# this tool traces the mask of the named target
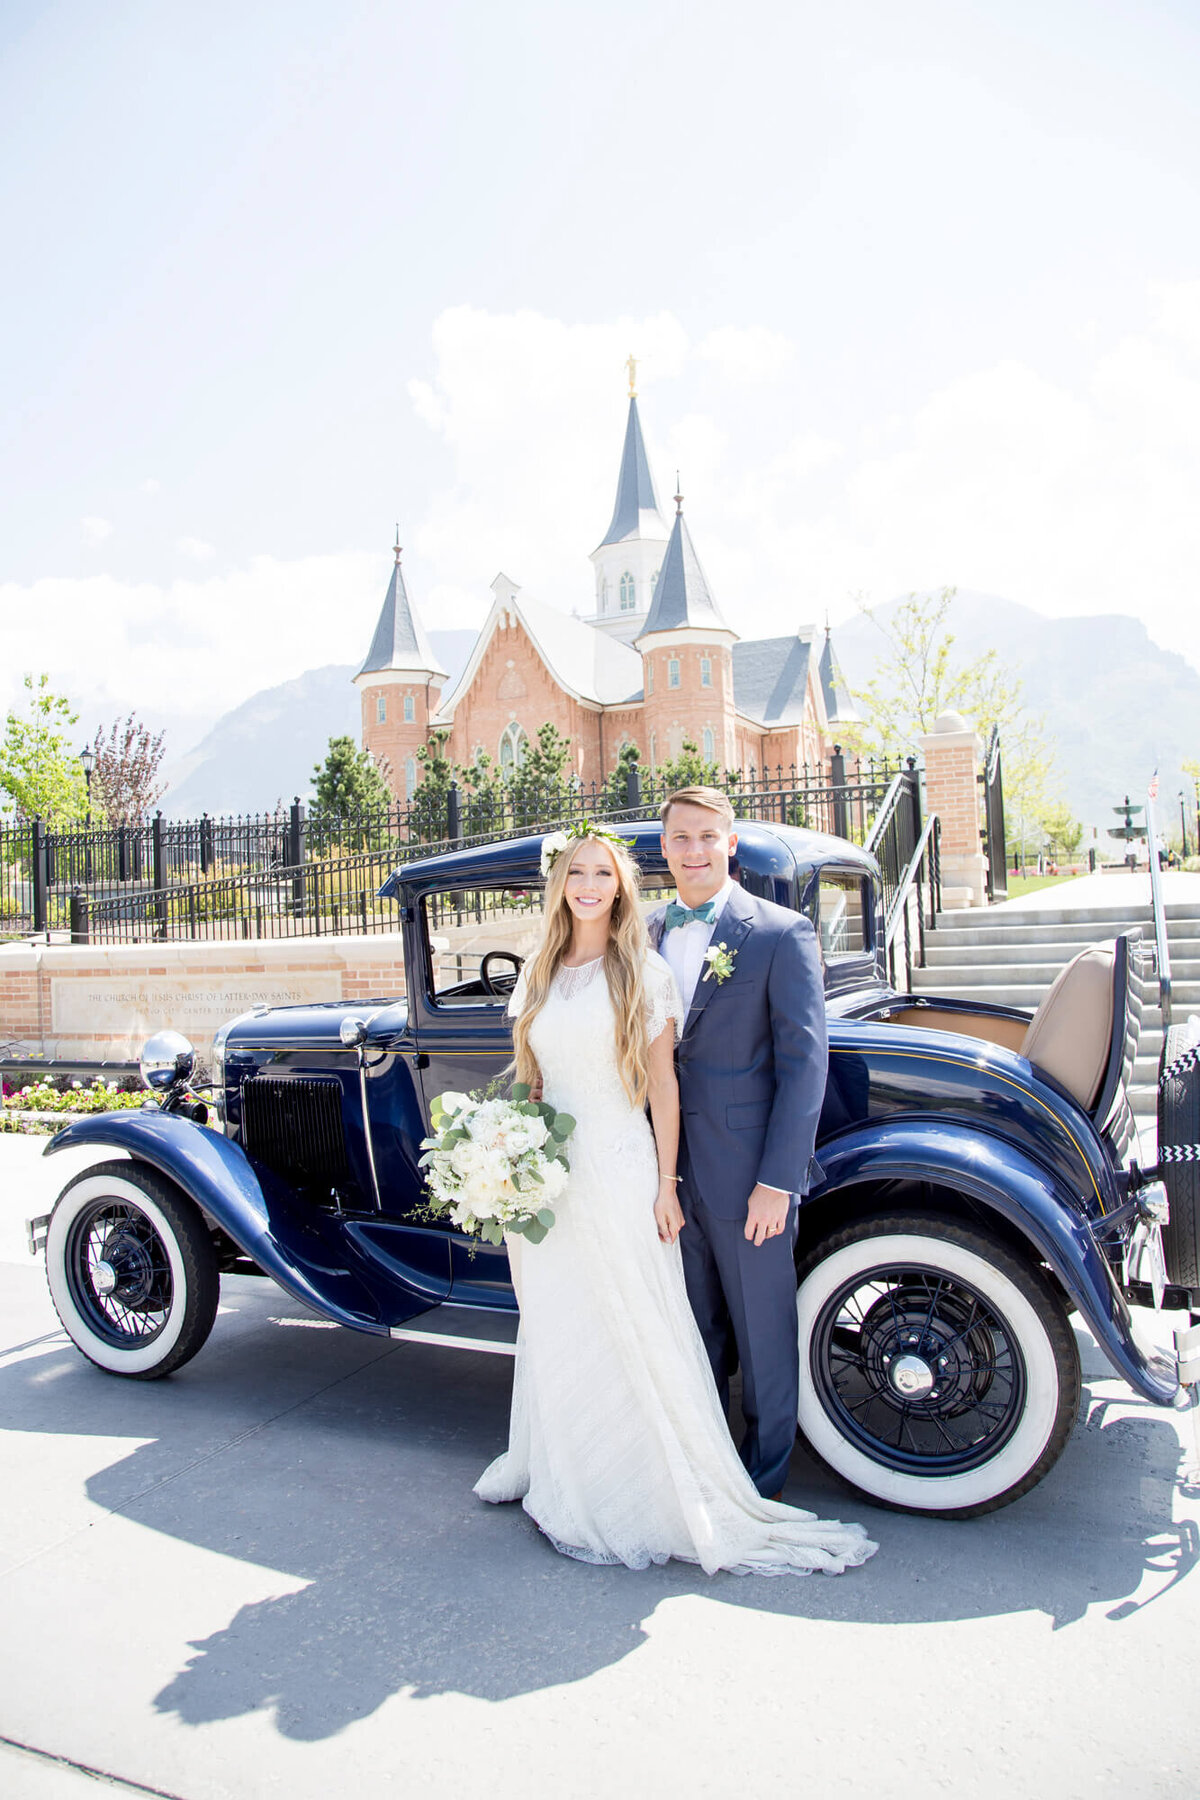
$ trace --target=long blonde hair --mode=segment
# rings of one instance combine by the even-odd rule
[[[529,1042],[530,1028],[548,998],[553,980],[570,947],[574,920],[566,899],[567,878],[574,855],[584,844],[602,845],[611,855],[617,874],[617,891],[610,916],[610,929],[604,953],[604,970],[615,1015],[616,1057],[621,1080],[632,1106],[642,1106],[646,1101],[648,1049],[644,1004],[644,972],[649,938],[639,902],[639,870],[626,849],[613,841],[588,836],[570,840],[556,858],[546,881],[544,929],[537,949],[523,967],[524,1005],[514,1024],[514,1065],[518,1081],[534,1083],[540,1072]]]

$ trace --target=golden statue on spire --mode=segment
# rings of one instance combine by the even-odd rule
[[[625,364],[628,376],[629,396],[632,400],[636,395],[636,380],[637,360],[631,352]]]

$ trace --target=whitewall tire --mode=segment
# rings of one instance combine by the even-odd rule
[[[52,1300],[64,1329],[84,1356],[105,1371],[141,1379],[158,1378],[180,1367],[202,1347],[213,1325],[219,1296],[219,1273],[215,1250],[200,1210],[178,1188],[142,1163],[121,1159],[83,1171],[64,1187],[51,1216],[46,1239],[46,1272]]]
[[[800,1429],[815,1454],[862,1493],[889,1507],[946,1516],[972,1516],[1008,1504],[1039,1482],[1065,1446],[1078,1413],[1080,1382],[1077,1347],[1061,1301],[1039,1271],[986,1231],[948,1219],[909,1214],[863,1220],[823,1241],[806,1259],[799,1270]]]

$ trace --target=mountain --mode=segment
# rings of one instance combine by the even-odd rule
[[[353,684],[356,665],[328,665],[258,693],[221,717],[190,753],[168,766],[165,772],[169,785],[161,807],[166,816],[177,818],[264,812],[311,791],[313,767],[323,762],[330,737],[340,735],[361,736],[361,699]],[[449,676],[448,692],[465,666],[477,634],[469,631],[430,632],[432,646]]]
[[[1006,669],[1021,678],[1028,712],[1042,717],[1055,754],[1055,779],[1076,818],[1103,831],[1117,821],[1113,808],[1127,793],[1135,803],[1144,802],[1147,785],[1157,767],[1160,785],[1159,817],[1164,833],[1179,828],[1179,790],[1186,793],[1191,817],[1194,784],[1180,769],[1181,760],[1200,755],[1200,673],[1185,658],[1154,643],[1142,623],[1124,614],[1051,619],[996,596],[960,591],[953,602],[947,625],[954,636],[953,661],[968,661],[993,648]],[[884,645],[880,630],[861,614],[836,628],[833,642],[850,687],[861,688],[871,677]],[[877,617],[886,625],[901,601],[877,608]]]

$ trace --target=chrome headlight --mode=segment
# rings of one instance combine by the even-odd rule
[[[187,1039],[177,1032],[166,1030],[153,1035],[144,1045],[140,1057],[140,1072],[144,1084],[153,1092],[164,1092],[177,1082],[187,1082],[191,1078],[195,1064],[195,1052]]]

